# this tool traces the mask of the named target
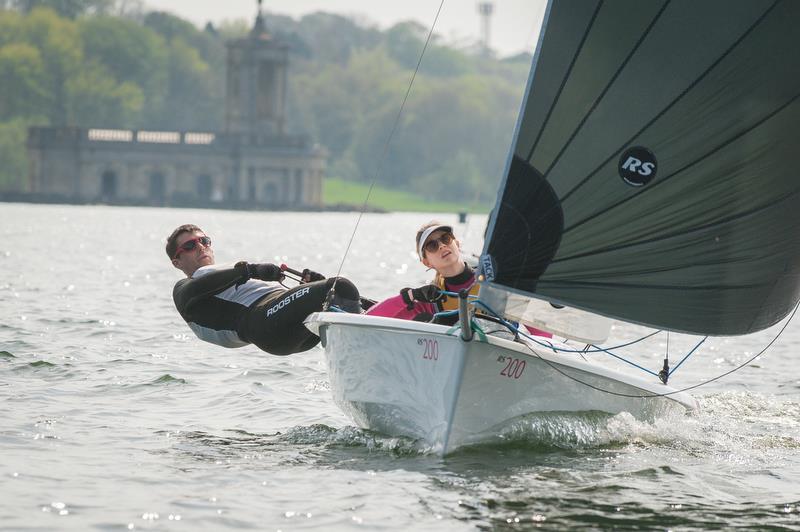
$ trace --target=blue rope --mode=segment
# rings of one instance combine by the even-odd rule
[[[593,346],[598,348],[599,350],[608,354],[622,361],[648,373],[656,377],[658,377],[657,373],[624,358],[617,355],[606,349],[604,349],[598,346]]]
[[[491,308],[480,300],[476,300],[474,303],[481,306],[496,318],[505,326],[513,332],[521,335],[542,347],[565,353],[579,353],[602,352],[614,357],[651,375],[659,377],[657,373],[612,352],[611,349],[617,349],[637,343],[653,336],[662,331],[656,331],[637,340],[609,348],[604,348],[591,344],[594,350],[569,350],[555,347],[551,344],[542,342],[523,332],[517,327],[507,321]],[[669,372],[668,376],[671,376],[674,371],[683,364],[686,359],[697,350],[708,337],[706,336]]]
[[[708,336],[706,336],[690,351],[686,354],[682,360],[673,368],[668,372],[668,377],[672,375],[683,363],[691,355],[704,343]]]
[[[488,312],[513,333],[521,335],[531,341],[544,348],[551,349],[558,352],[569,353],[592,353],[603,352],[619,360],[645,372],[655,377],[659,377],[658,373],[652,371],[636,363],[616,354],[611,351],[635,344],[651,337],[661,332],[660,330],[633,341],[608,348],[604,348],[593,344],[589,344],[595,349],[577,350],[558,348],[551,344],[543,342],[520,330],[520,328],[502,317],[490,307],[475,296],[470,295],[469,297],[474,299],[473,304],[480,306]],[[708,337],[706,336],[685,355],[678,364],[669,371],[668,376],[670,376],[703,344]],[[450,311],[445,311],[434,314],[434,318],[451,316],[459,314],[457,309]],[[443,291],[445,295],[458,297],[459,294],[453,292]]]
[[[436,313],[432,316],[435,318],[442,317],[447,317],[457,315],[459,311],[457,310],[450,311],[444,311]],[[441,291],[442,294],[449,296],[459,298],[460,294],[454,292],[448,291]],[[473,299],[477,299],[477,296],[469,295],[468,298]]]
[[[594,353],[603,352],[604,350],[596,346],[595,349],[580,350],[557,348],[548,343],[541,342],[535,338],[525,335],[527,337],[534,342],[543,347],[566,353]],[[513,332],[519,332],[519,329],[505,320],[482,301],[478,300],[473,303],[480,305],[496,318],[497,318],[507,327]],[[632,341],[607,348],[609,350],[614,350],[630,346],[645,340],[661,332],[660,330],[659,330]]]

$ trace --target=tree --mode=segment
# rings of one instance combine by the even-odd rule
[[[464,151],[460,151],[444,160],[439,168],[427,175],[412,179],[412,189],[422,197],[433,197],[448,201],[461,201],[471,206],[485,205],[495,197],[498,181],[497,179],[488,178],[481,172],[479,163],[474,154]]]
[[[46,8],[52,10],[63,17],[74,19],[81,15],[92,13],[107,13],[114,5],[114,0],[12,0],[9,4],[25,13],[29,13],[38,8]]]
[[[45,87],[45,75],[43,62],[39,51],[31,45],[24,43],[13,43],[0,47],[0,121],[7,120],[16,117],[37,114],[42,107],[46,105],[48,97]]]
[[[71,78],[65,85],[70,103],[69,110],[69,122],[86,127],[130,127],[136,123],[143,106],[144,98],[142,89],[135,83],[128,81],[119,82],[111,76],[103,66],[97,63],[91,63],[84,66],[81,76]]]
[[[24,191],[28,169],[26,152],[24,148],[27,132],[28,124],[26,120],[21,118],[17,118],[7,122],[0,122],[0,162],[0,191]]]
[[[36,48],[41,56],[44,75],[42,90],[46,97],[42,114],[48,116],[54,125],[67,125],[68,109],[66,86],[71,77],[79,75],[83,56],[81,43],[75,23],[60,17],[50,9],[38,8],[22,19],[20,40]]]
[[[151,30],[131,20],[105,16],[96,16],[82,19],[78,26],[83,45],[86,66],[89,70],[92,78],[98,81],[105,71],[111,81],[101,83],[104,88],[117,94],[108,94],[111,100],[118,99],[124,92],[140,101],[133,102],[129,109],[137,108],[141,111],[144,101],[150,107],[159,107],[167,99],[169,58],[164,39]],[[141,126],[145,125],[140,117],[123,112],[128,118],[125,123],[114,123],[115,126]],[[72,83],[72,87],[82,86],[88,88],[83,82]],[[117,90],[124,85],[128,87],[121,93]],[[73,116],[77,116],[86,117],[85,113],[78,113]]]
[[[447,47],[438,45],[435,34],[425,49],[425,44],[429,29],[419,23],[410,21],[396,24],[385,33],[385,42],[389,55],[403,67],[412,70],[416,68],[419,62],[420,72],[437,77],[447,77],[461,75],[470,70],[474,61],[458,51]],[[420,58],[424,48],[425,53],[420,63]]]
[[[372,49],[379,45],[382,39],[381,33],[375,28],[366,27],[358,24],[350,18],[328,13],[317,12],[303,17],[297,27],[297,31],[300,37],[306,44],[310,50],[314,60],[324,63],[346,64],[353,53],[359,50]],[[268,27],[273,26],[268,23]]]
[[[213,74],[197,50],[178,38],[171,41],[168,48],[168,91],[161,107],[156,116],[150,115],[148,123],[159,127],[210,130],[216,129],[222,124],[224,107],[221,94],[214,91],[220,87],[213,82]]]
[[[151,102],[144,118],[151,127],[215,130],[219,128],[223,121],[224,103],[225,55],[224,42],[216,32],[200,31],[188,22],[169,14],[161,12],[151,12],[144,19],[145,27],[156,33],[166,41],[166,86],[162,100]]]

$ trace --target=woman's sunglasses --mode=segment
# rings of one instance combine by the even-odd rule
[[[177,259],[183,251],[190,251],[194,250],[197,246],[199,244],[206,248],[210,247],[211,243],[210,237],[204,236],[200,237],[197,237],[186,241],[179,246],[176,253],[172,259]]]
[[[452,233],[446,232],[438,238],[434,238],[430,239],[424,244],[423,248],[426,253],[434,253],[438,251],[440,244],[446,246],[450,244],[455,238]]]

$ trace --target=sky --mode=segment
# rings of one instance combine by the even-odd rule
[[[441,0],[263,0],[263,11],[287,15],[297,18],[316,11],[325,11],[358,18],[376,24],[383,30],[400,21],[414,20],[429,28],[433,22]],[[490,46],[503,57],[523,51],[533,51],[544,11],[545,0],[490,0],[495,5],[490,30]],[[202,27],[208,22],[217,23],[223,20],[253,19],[257,10],[257,0],[215,0],[211,1],[185,0],[143,0],[147,8],[171,12]],[[445,0],[435,31],[441,37],[450,43],[463,44],[479,40],[481,33],[481,23],[477,8],[478,0]]]

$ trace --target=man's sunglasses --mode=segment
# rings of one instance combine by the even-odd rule
[[[426,253],[434,253],[438,251],[440,244],[446,246],[450,244],[455,238],[453,234],[449,232],[446,232],[438,238],[434,238],[430,239],[424,244],[423,248]]]
[[[192,239],[186,241],[179,246],[173,258],[173,259],[177,259],[183,251],[190,251],[194,250],[197,246],[199,244],[206,248],[210,247],[211,243],[210,237],[206,236],[196,237]]]

